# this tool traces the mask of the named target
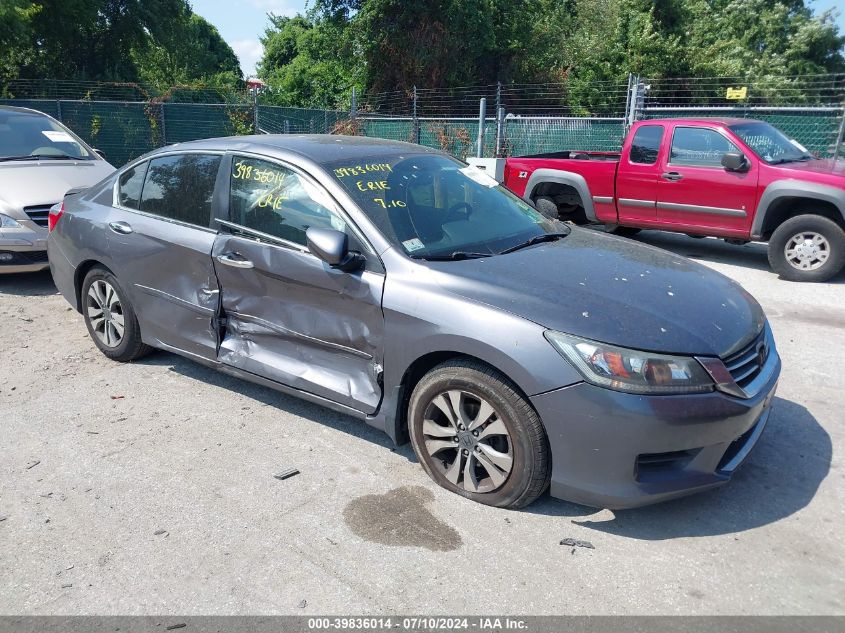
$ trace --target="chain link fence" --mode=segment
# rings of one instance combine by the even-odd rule
[[[508,85],[498,84],[435,90],[422,88],[367,95],[350,94],[349,109],[293,108],[265,103],[261,92],[177,86],[161,93],[137,84],[20,80],[0,86],[0,104],[34,108],[55,117],[103,153],[117,166],[159,146],[202,138],[249,134],[285,134],[318,133],[364,135],[422,144],[462,157],[478,154],[479,138],[483,156],[526,155],[572,149],[618,152],[628,125],[636,120],[669,117],[741,117],[768,121],[821,157],[845,152],[841,142],[845,109],[845,74],[792,77],[771,77],[750,81],[739,78],[648,79],[631,76],[626,81]],[[483,116],[479,104],[486,103]]]

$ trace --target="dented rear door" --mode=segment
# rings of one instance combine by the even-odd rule
[[[335,270],[311,254],[305,246],[304,230],[313,225],[347,231],[352,245],[361,246],[357,236],[328,195],[306,174],[278,163],[249,157],[235,157],[231,164],[230,214],[214,244],[212,254],[221,296],[219,362],[331,400],[366,413],[375,412],[381,399],[380,379],[383,337],[382,297],[385,275],[372,267],[352,273]]]

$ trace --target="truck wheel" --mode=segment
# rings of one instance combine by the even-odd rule
[[[552,198],[544,196],[540,196],[534,199],[535,208],[543,215],[548,218],[556,220],[559,219],[560,213],[556,203]]]
[[[528,505],[540,496],[548,486],[551,472],[551,455],[547,436],[537,413],[506,377],[479,362],[467,360],[454,360],[437,366],[421,379],[411,395],[408,411],[409,427],[413,448],[423,468],[434,481],[444,488],[475,501],[492,506],[515,509]]]
[[[771,236],[768,247],[768,256],[771,267],[781,278],[792,281],[823,282],[838,274],[845,264],[845,232],[837,223],[823,216],[807,214],[791,218],[782,223]]]

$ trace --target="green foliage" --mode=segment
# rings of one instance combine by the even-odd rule
[[[624,81],[629,72],[655,78],[728,75],[747,78],[845,71],[844,39],[830,14],[815,16],[802,0],[430,0],[424,3],[401,0],[317,0],[306,16],[272,19],[263,39],[265,51],[258,74],[270,85],[274,101],[288,105],[330,105],[353,85],[371,92],[407,90],[414,86],[440,88],[501,82],[531,83],[562,82],[568,86],[567,102],[583,113],[602,110],[603,93],[596,82]]]
[[[323,16],[314,13],[309,17],[298,16],[291,18],[269,15],[271,25],[261,39],[264,49],[264,55],[258,66],[258,75],[269,85],[264,97],[267,102],[277,105],[303,107],[340,105],[338,99],[348,98],[348,94],[360,75],[359,61],[354,53],[352,35],[346,21],[332,16]]]
[[[212,25],[193,13],[187,0],[1,0],[0,5],[0,79],[35,78],[145,82],[160,87],[214,77],[237,83],[242,77],[237,57]]]

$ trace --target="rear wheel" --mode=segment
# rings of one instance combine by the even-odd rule
[[[771,236],[768,247],[768,256],[771,267],[781,278],[794,281],[820,282],[831,278],[841,271],[845,262],[845,231],[835,222],[826,217],[808,214],[791,218],[780,225]]]
[[[437,366],[418,383],[410,399],[408,415],[412,445],[424,470],[442,487],[473,500],[489,505],[506,508],[518,508],[528,505],[543,493],[550,481],[551,457],[547,438],[539,416],[508,379],[481,363],[470,361],[452,361]]]
[[[83,309],[83,316],[90,335],[103,354],[114,360],[125,362],[137,359],[149,353],[153,349],[142,342],[140,328],[134,311],[116,277],[107,268],[95,267],[87,274],[83,283],[81,297]]]

